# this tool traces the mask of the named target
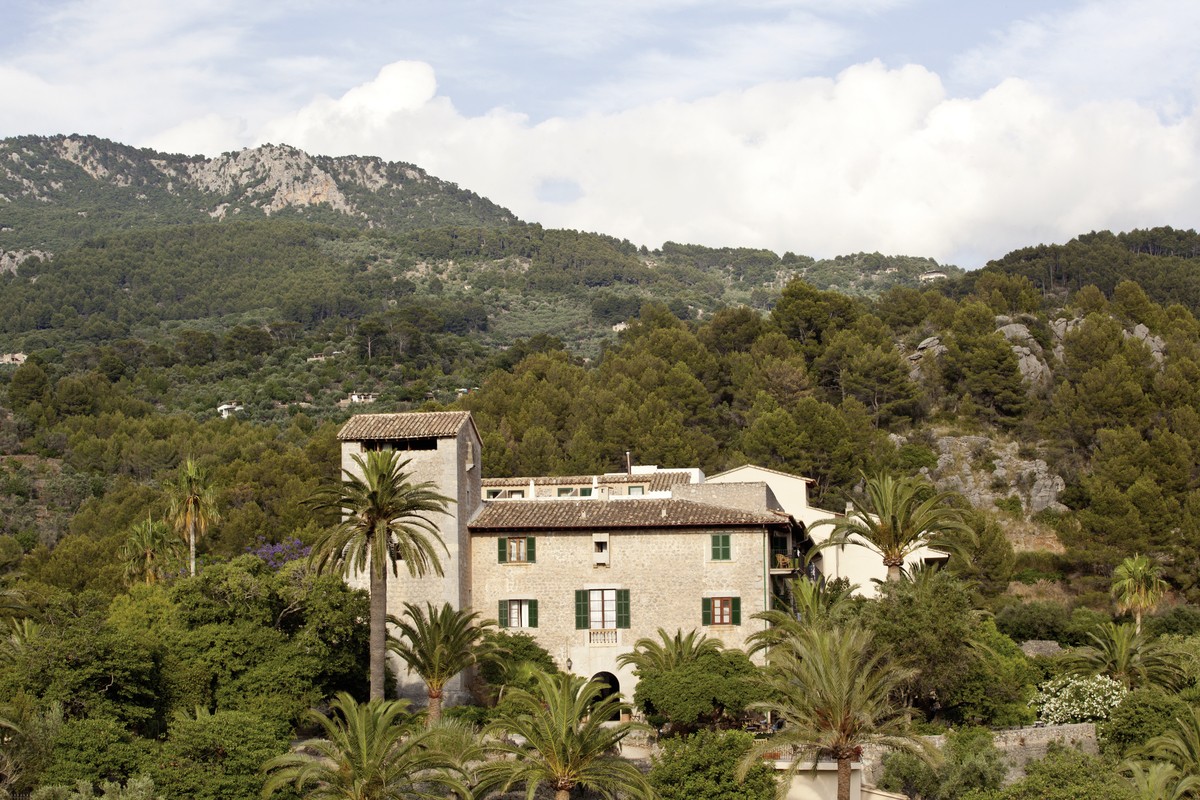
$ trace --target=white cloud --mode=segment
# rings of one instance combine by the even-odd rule
[[[937,76],[917,66],[892,71],[876,63],[853,67],[837,77],[766,84],[688,102],[662,101],[615,113],[553,119],[534,126],[522,115],[499,112],[468,118],[432,92],[432,73],[423,65],[404,63],[387,66],[377,79],[333,100],[323,98],[269,127],[263,138],[326,152],[361,152],[412,162],[513,209],[518,215],[547,225],[596,230],[655,246],[665,240],[752,246],[824,256],[864,249],[929,256],[974,266],[1018,246],[1063,239],[1094,228],[1188,223],[1183,213],[1198,201],[1196,121],[1165,124],[1152,112],[1128,102],[1098,103],[1067,110],[1027,81],[1009,80],[975,99],[949,98]],[[545,186],[578,186],[578,193],[545,192]]]
[[[1175,0],[1142,0],[1133,4],[1125,0],[1091,0],[1059,13],[1046,12],[1014,23],[1000,33],[994,41],[965,51],[955,62],[954,72],[965,81],[980,87],[991,86],[1008,77],[1020,77],[1037,84],[1040,89],[1070,101],[1130,98],[1152,103],[1169,116],[1183,113],[1194,104],[1200,84],[1200,50],[1188,43],[1189,32],[1200,29],[1200,4]]]

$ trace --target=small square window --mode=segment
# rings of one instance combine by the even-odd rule
[[[634,486],[629,486],[627,492],[629,496],[644,496],[645,492],[645,487],[640,485]]]
[[[486,492],[486,499],[495,499],[499,498],[501,494],[501,490],[495,489],[487,489]]]

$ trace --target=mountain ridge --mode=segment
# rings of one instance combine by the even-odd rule
[[[345,226],[403,231],[447,225],[503,227],[521,223],[512,212],[474,193],[431,175],[416,165],[367,156],[314,156],[288,144],[267,144],[210,158],[139,149],[94,136],[60,135],[51,137],[23,136],[0,141],[0,251],[58,251],[95,234],[154,225],[195,223],[230,218],[292,214],[310,221]]]

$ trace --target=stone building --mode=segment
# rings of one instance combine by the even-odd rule
[[[388,613],[400,615],[405,601],[474,609],[506,628],[531,633],[565,670],[605,680],[612,689],[630,695],[637,680],[629,669],[619,667],[616,659],[642,637],[655,637],[657,630],[701,630],[729,647],[740,647],[765,623],[752,618],[786,593],[795,576],[846,577],[874,592],[869,579],[886,575],[878,555],[859,547],[836,547],[820,552],[806,568],[805,555],[829,534],[820,523],[837,515],[808,505],[807,479],[750,465],[707,478],[699,469],[671,469],[629,465],[625,472],[590,476],[481,479],[481,440],[469,412],[355,415],[340,431],[343,470],[354,469],[353,456],[379,449],[401,450],[414,481],[429,481],[454,502],[438,523],[447,549],[442,555],[443,576],[389,578]],[[416,694],[421,687],[396,664],[403,693]],[[450,700],[462,691],[461,685],[447,687]],[[366,588],[365,574],[352,582]]]

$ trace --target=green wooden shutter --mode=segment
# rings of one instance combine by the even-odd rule
[[[740,597],[733,597],[731,600],[731,617],[733,625],[741,625],[741,606]]]
[[[626,629],[630,628],[630,591],[627,589],[618,589],[616,592],[616,627],[619,629]]]
[[[711,598],[702,598],[702,626],[710,626],[712,623],[712,607]]]
[[[508,605],[508,601],[504,600],[499,600],[498,617],[498,624],[500,628],[505,628],[509,627]]]
[[[508,549],[507,538],[501,536],[498,540],[498,563],[507,563]]]
[[[531,628],[538,628],[538,602],[535,598],[528,601],[528,606],[527,625]]]
[[[575,590],[575,606],[576,630],[588,629],[589,625],[589,609],[588,594],[587,590]]]
[[[729,534],[711,534],[711,560],[730,560],[731,556],[730,545],[730,538]]]
[[[534,537],[527,537],[526,542],[526,556],[527,562],[532,563],[536,562],[535,539]]]

